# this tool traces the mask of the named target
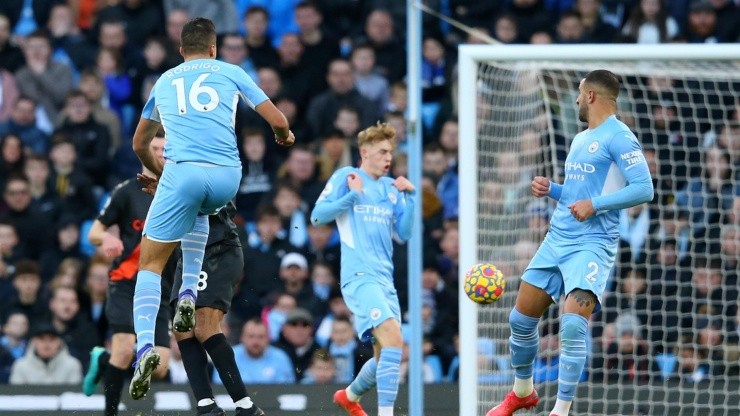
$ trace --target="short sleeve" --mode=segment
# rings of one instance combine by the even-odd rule
[[[157,122],[161,122],[159,112],[156,106],[155,95],[156,88],[157,84],[151,89],[149,97],[146,102],[143,108],[141,117]]]
[[[118,223],[125,208],[125,201],[123,189],[124,189],[123,184],[113,190],[110,197],[101,210],[97,218],[97,220],[107,227],[111,226]]]
[[[262,89],[258,87],[252,78],[241,68],[234,66],[234,78],[241,96],[252,109],[269,99]]]
[[[317,203],[324,202],[330,202],[335,201],[347,194],[349,190],[347,183],[347,175],[352,172],[350,168],[345,168],[337,171],[333,174],[327,182],[323,190],[316,201]]]

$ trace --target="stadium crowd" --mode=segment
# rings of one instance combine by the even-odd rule
[[[154,81],[166,70],[182,62],[178,49],[180,29],[190,16],[212,18],[219,32],[219,59],[242,67],[288,117],[298,142],[287,150],[274,144],[270,130],[246,105],[236,114],[237,142],[242,158],[243,176],[236,200],[245,261],[243,280],[235,295],[225,326],[245,383],[348,383],[373,350],[357,340],[338,287],[339,239],[334,225],[312,225],[307,217],[333,170],[358,162],[355,133],[381,119],[397,128],[399,143],[391,174],[406,175],[405,2],[377,0],[354,1],[160,0],[8,0],[0,3],[0,288],[0,383],[30,384],[79,383],[93,347],[106,344],[110,330],[104,311],[110,260],[87,241],[89,226],[115,185],[140,173],[141,165],[131,149],[132,131]],[[654,377],[700,379],[738,373],[738,260],[740,256],[740,196],[737,179],[740,174],[740,102],[736,102],[713,125],[696,127],[697,136],[675,146],[701,154],[703,164],[682,170],[673,163],[684,159],[665,145],[680,96],[645,110],[656,137],[640,137],[657,184],[654,203],[624,212],[622,260],[602,312],[594,316],[594,348],[604,363],[593,363],[594,377]],[[422,195],[424,228],[423,315],[425,382],[455,381],[458,310],[458,132],[455,89],[456,45],[483,41],[425,14],[422,69],[424,142]],[[610,0],[425,1],[435,9],[504,43],[740,42],[740,10],[733,0],[618,1]],[[526,205],[531,241],[517,241],[518,252],[528,259],[546,231],[551,207],[538,202]],[[557,357],[557,329],[545,329],[536,378],[552,380],[552,357]],[[519,186],[520,168],[535,168],[536,161],[502,156],[499,183]],[[395,251],[395,280],[403,310],[407,311],[406,248],[399,245]],[[183,384],[186,377],[173,341],[170,381]],[[35,365],[54,360],[55,366]]]

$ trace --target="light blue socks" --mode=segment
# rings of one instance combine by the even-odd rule
[[[570,313],[564,313],[561,319],[561,334],[560,332],[561,343],[560,364],[558,382],[558,399],[568,401],[572,401],[576,391],[579,380],[586,362],[588,349],[587,345],[588,327],[588,321],[581,315]]]
[[[179,295],[181,296],[188,291],[195,298],[197,294],[199,277],[202,270],[205,248],[207,243],[209,232],[209,223],[207,215],[199,215],[196,219],[194,227],[192,231],[184,236],[181,241],[181,247],[183,259],[183,267],[182,284],[180,288]]]
[[[133,304],[134,327],[137,337],[137,352],[143,350],[146,346],[153,347],[154,343],[155,325],[161,299],[161,276],[150,271],[144,270],[140,270],[137,275]]]
[[[539,338],[538,327],[539,319],[527,316],[522,314],[514,308],[513,308],[509,316],[509,321],[511,329],[510,344],[511,360],[511,364],[515,371],[515,379],[524,380],[533,378],[533,365],[538,351],[539,343]]]

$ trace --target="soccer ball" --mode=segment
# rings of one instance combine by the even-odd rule
[[[468,297],[473,301],[480,304],[489,304],[498,300],[504,292],[505,288],[505,279],[503,273],[492,264],[486,263],[473,265],[466,273],[464,285],[464,289]]]

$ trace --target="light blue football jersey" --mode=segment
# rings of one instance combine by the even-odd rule
[[[237,66],[213,59],[198,59],[185,62],[165,72],[156,82],[142,112],[142,117],[159,122],[164,126],[167,139],[164,151],[165,159],[177,162],[198,162],[226,166],[240,166],[234,124],[238,101],[242,97],[252,109],[269,98],[244,71]]]
[[[376,180],[359,168],[345,167],[336,171],[329,180],[317,201],[311,216],[312,224],[322,224],[336,220],[341,242],[341,284],[343,285],[352,280],[370,277],[388,279],[392,286],[393,266],[392,258],[394,231],[402,241],[410,238],[413,222],[413,212],[416,196],[400,191],[392,185],[393,179],[389,177],[382,177]],[[361,176],[363,183],[362,192],[350,190],[347,184],[347,177],[351,172]]]
[[[611,241],[618,237],[619,209],[650,201],[653,195],[652,180],[638,140],[625,124],[612,115],[594,129],[588,129],[576,135],[572,142],[570,151],[565,162],[565,179],[563,185],[551,183],[550,195],[559,201],[551,221],[550,235],[555,238],[568,240],[599,239]],[[591,199],[597,213],[581,223],[575,219],[568,208],[577,201]]]

